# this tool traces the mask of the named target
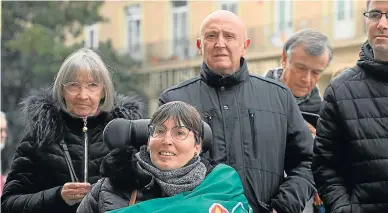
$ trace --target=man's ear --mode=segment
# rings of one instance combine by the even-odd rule
[[[244,56],[246,54],[247,50],[249,47],[251,43],[251,40],[248,38],[247,38],[244,43],[244,47],[242,55]]]
[[[287,59],[287,55],[285,51],[282,52],[281,64],[283,69],[286,67]]]
[[[202,55],[202,50],[201,39],[199,38],[197,38],[197,42],[196,43],[199,53],[199,55]]]

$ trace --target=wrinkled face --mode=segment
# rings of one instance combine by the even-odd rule
[[[7,138],[7,122],[3,119],[1,119],[0,122],[0,144],[4,144],[2,145],[0,145],[0,146],[4,146]]]
[[[329,50],[320,56],[311,56],[307,55],[302,44],[294,48],[288,58],[284,52],[282,58],[283,73],[281,77],[281,81],[287,86],[289,87],[293,94],[297,97],[303,97],[309,94],[313,89],[319,80],[323,71],[327,66],[329,62]]]
[[[150,155],[151,160],[154,165],[158,168],[162,170],[171,170],[184,167],[195,155],[200,153],[201,149],[200,145],[195,143],[194,133],[190,130],[189,132],[184,140],[178,139],[181,136],[185,134],[184,129],[179,127],[172,119],[168,119],[162,124],[160,128],[155,129],[155,134],[159,134],[164,136],[149,136],[148,148]]]
[[[205,62],[211,70],[221,75],[226,74],[231,74],[239,70],[240,66],[240,58],[245,55],[246,51],[250,44],[250,40],[246,38],[245,29],[236,17],[215,17],[210,19],[203,24],[201,35],[201,39],[197,40],[197,46],[201,55],[202,55]]]
[[[73,81],[68,83],[63,86],[65,103],[68,111],[75,116],[84,117],[93,115],[97,113],[100,102],[104,96],[103,85],[96,82],[95,81],[88,71],[81,69],[77,71],[77,76]]]
[[[374,55],[383,53],[384,54],[388,54],[388,21],[385,16],[384,14],[381,18],[382,19],[369,18],[365,18],[365,24],[366,22],[368,40],[375,53],[376,54]],[[381,12],[388,12],[388,2],[386,1],[371,1],[369,5],[368,12],[378,11]]]

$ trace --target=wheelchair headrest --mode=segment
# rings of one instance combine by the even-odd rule
[[[130,120],[125,119],[121,118],[117,118],[108,123],[105,128],[103,132],[103,140],[106,145],[112,150],[116,148],[119,148],[130,145],[138,149],[143,145],[146,145],[148,141],[148,126],[150,122],[150,119]],[[211,149],[212,143],[212,132],[210,126],[206,122],[202,121],[203,125],[203,131],[202,152],[205,152]]]

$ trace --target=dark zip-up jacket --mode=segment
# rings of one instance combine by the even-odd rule
[[[203,118],[211,126],[213,134],[213,145],[210,157],[218,163],[225,163],[235,168],[238,172],[242,180],[247,198],[255,212],[269,212],[273,206],[279,213],[287,212],[291,213],[302,212],[306,203],[314,192],[313,179],[311,170],[312,150],[313,139],[306,126],[293,96],[289,89],[280,83],[270,79],[250,75],[245,60],[241,57],[240,70],[229,76],[220,76],[209,70],[205,62],[201,66],[200,76],[191,79],[177,85],[163,92],[160,96],[159,105],[172,101],[183,101],[192,105],[202,114]],[[288,176],[284,178],[284,170]]]
[[[332,80],[325,92],[323,106],[317,128],[317,135],[315,139],[313,169],[314,175],[318,190],[328,212],[335,213],[388,213],[388,63],[375,60],[371,46],[367,42],[361,48],[360,57],[356,66],[345,71]]]

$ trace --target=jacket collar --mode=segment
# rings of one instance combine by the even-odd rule
[[[232,74],[231,75],[223,76],[217,74],[213,71],[209,69],[205,62],[202,63],[200,73],[201,77],[205,82],[213,87],[218,88],[222,87],[229,88],[234,86],[248,79],[249,75],[248,69],[246,61],[243,57],[241,57],[240,62],[240,69]]]
[[[360,55],[360,59],[357,62],[357,64],[364,72],[369,73],[377,77],[382,80],[387,81],[388,81],[388,62],[380,61],[374,59],[373,49],[372,48],[368,42],[367,40],[363,45],[361,49]]]
[[[82,132],[82,128],[84,127],[84,122],[82,118],[78,117],[76,117],[65,111],[61,110],[60,111],[60,116],[63,123],[67,128],[73,132]],[[93,129],[99,126],[104,125],[108,122],[110,121],[110,119],[107,112],[101,112],[97,114],[92,116],[88,116],[86,121],[86,125],[88,129]]]

